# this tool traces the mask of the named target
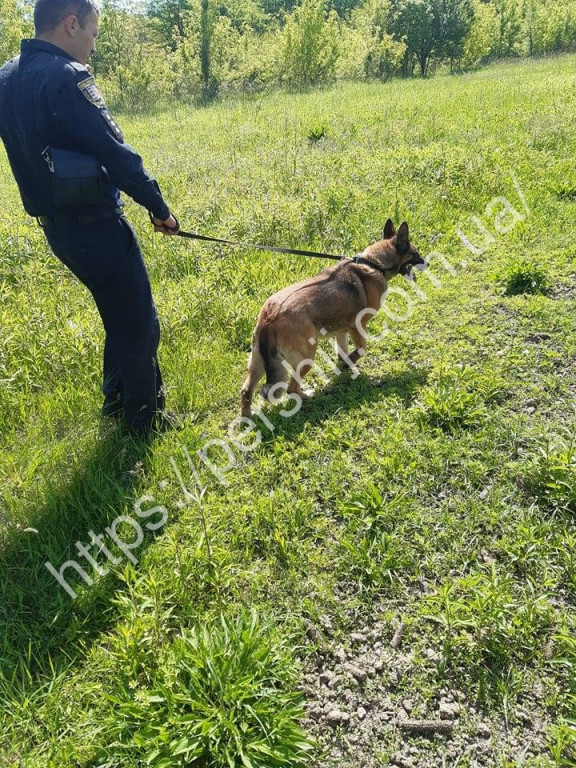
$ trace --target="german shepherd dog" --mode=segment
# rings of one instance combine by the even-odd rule
[[[386,294],[389,280],[399,274],[415,281],[414,269],[426,269],[428,264],[410,242],[408,224],[403,222],[396,233],[392,220],[388,219],[382,234],[382,239],[370,245],[358,256],[323,270],[317,275],[282,289],[267,300],[260,311],[253,337],[247,377],[241,390],[241,412],[243,417],[250,417],[253,392],[265,373],[266,381],[261,394],[275,403],[282,392],[295,393],[304,399],[312,394],[301,389],[302,378],[312,369],[318,337],[335,337],[338,360],[345,366],[352,367],[366,352],[366,326],[368,321],[381,307],[382,298]],[[355,350],[348,357],[348,333],[354,342]]]

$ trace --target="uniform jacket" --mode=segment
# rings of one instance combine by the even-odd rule
[[[22,41],[20,56],[6,63],[0,70],[0,133],[27,213],[33,216],[50,216],[58,213],[54,198],[52,173],[47,148],[65,149],[94,155],[101,165],[106,210],[113,210],[122,205],[119,189],[164,221],[170,214],[155,181],[146,173],[140,156],[124,141],[121,131],[109,111],[90,71],[63,50],[47,42],[33,39]],[[94,207],[76,209],[75,213],[94,213]]]

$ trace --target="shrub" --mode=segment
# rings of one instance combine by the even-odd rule
[[[340,53],[338,41],[338,18],[335,12],[326,13],[324,0],[304,0],[300,6],[288,17],[283,34],[282,77],[285,83],[292,87],[298,88],[327,83],[333,80],[335,76],[336,66]]]
[[[21,4],[16,0],[0,0],[0,66],[7,60],[18,54],[20,49],[20,42],[21,38],[31,36],[32,26],[24,17]]]
[[[527,20],[528,50],[530,55],[539,55],[569,51],[574,51],[576,46],[576,4],[571,0],[560,0],[552,4],[537,0],[529,0],[527,4]]]
[[[404,42],[398,42],[386,31],[391,4],[389,0],[370,0],[352,12],[350,26],[343,27],[342,35],[342,54],[338,71],[344,76],[361,77],[372,77],[385,80],[400,71],[406,48]]]
[[[464,41],[462,55],[458,62],[459,66],[465,70],[479,65],[491,55],[498,33],[498,17],[494,8],[480,0],[475,0],[474,9],[474,20],[470,30]]]

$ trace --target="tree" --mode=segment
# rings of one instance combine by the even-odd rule
[[[466,36],[470,29],[474,19],[474,11],[473,0],[394,0],[392,7],[389,30],[396,40],[405,42],[408,54],[415,56],[419,65],[422,78],[426,75],[430,61],[433,57],[440,61],[447,58],[453,61],[461,54]]]
[[[363,5],[364,0],[329,0],[328,8],[335,11],[342,18],[346,17],[355,9]]]
[[[91,60],[91,65],[98,77],[109,105],[114,108],[146,109],[158,100],[158,83],[162,82],[163,95],[170,96],[175,77],[171,71],[170,51],[158,44],[152,29],[150,20],[146,17],[138,0],[104,0],[99,25],[100,30],[95,53]]]
[[[333,10],[328,15],[325,10],[324,0],[303,0],[302,4],[287,18],[284,33],[284,45],[282,61],[284,81],[293,87],[305,87],[331,81],[334,77],[336,65],[339,56],[338,33],[338,16]]]
[[[343,46],[343,58],[350,59],[355,56],[356,62],[356,70],[359,76],[380,78],[384,80],[399,72],[405,53],[405,45],[395,40],[387,31],[389,17],[391,9],[391,0],[367,0],[364,4],[351,13],[351,25],[346,34],[346,42]],[[354,70],[349,64],[349,71],[354,74]]]
[[[396,0],[393,5],[393,11],[390,18],[390,25],[389,30],[395,39],[405,43],[407,54],[415,56],[420,67],[420,73],[423,78],[426,74],[429,60],[434,49],[434,40],[433,33],[434,21],[429,0]]]
[[[191,6],[189,0],[150,0],[148,7],[148,16],[155,20],[155,27],[161,43],[168,46],[174,51],[176,47],[178,38],[185,35],[184,24],[185,13],[189,11]]]
[[[259,4],[266,15],[279,17],[292,12],[295,7],[298,4],[298,0],[259,0]]]
[[[201,72],[203,84],[203,97],[208,100],[214,96],[216,90],[213,78],[211,76],[211,42],[213,26],[213,20],[209,5],[209,0],[201,0],[200,35],[200,52]]]
[[[491,3],[485,3],[480,0],[475,0],[475,12],[474,21],[468,34],[465,39],[462,54],[459,60],[459,66],[465,69],[477,66],[490,57],[494,49],[498,36],[499,23],[497,14]]]
[[[526,0],[524,14],[528,37],[528,52],[529,56],[568,51],[574,51],[576,47],[576,0],[558,0],[552,5],[542,0]]]
[[[433,12],[435,28],[436,53],[442,57],[450,60],[451,64],[462,55],[464,41],[470,30],[475,16],[475,9],[472,0],[441,0],[433,3]]]
[[[494,53],[499,57],[507,57],[520,55],[523,41],[523,24],[521,0],[493,0],[492,4],[498,16],[499,26],[499,30]]]
[[[21,4],[18,0],[0,0],[0,66],[7,60],[13,57],[19,53],[21,39],[30,36],[32,31],[32,25],[30,21],[25,18],[23,8]]]

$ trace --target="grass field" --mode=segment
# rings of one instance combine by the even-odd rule
[[[163,327],[161,355],[171,408],[191,414],[185,429],[144,446],[99,423],[102,332],[90,297],[50,254],[36,225],[23,215],[4,154],[0,156],[0,591],[0,766],[39,768],[170,766],[350,766],[561,766],[576,765],[576,640],[576,450],[575,59],[565,58],[493,66],[476,74],[423,81],[340,85],[324,92],[241,99],[199,110],[178,106],[148,117],[118,116],[128,141],[138,148],[184,228],[232,239],[353,254],[378,237],[387,218],[409,221],[412,241],[431,258],[431,276],[421,275],[417,291],[404,283],[370,328],[378,335],[356,377],[311,375],[318,394],[289,419],[266,405],[254,435],[240,439],[234,427],[253,325],[264,298],[325,264],[305,258],[225,249],[153,234],[143,209],[127,207],[146,254]],[[105,532],[119,516],[136,515],[158,526],[124,554]],[[103,536],[117,561],[100,575],[78,553],[75,542],[89,544],[91,532]],[[50,574],[44,562],[58,568],[71,558],[82,563],[93,584],[68,571],[75,601]],[[407,734],[401,724],[406,716],[452,722],[450,734]],[[116,531],[130,543],[139,533],[126,519]],[[406,628],[398,649],[389,645],[400,620]]]

